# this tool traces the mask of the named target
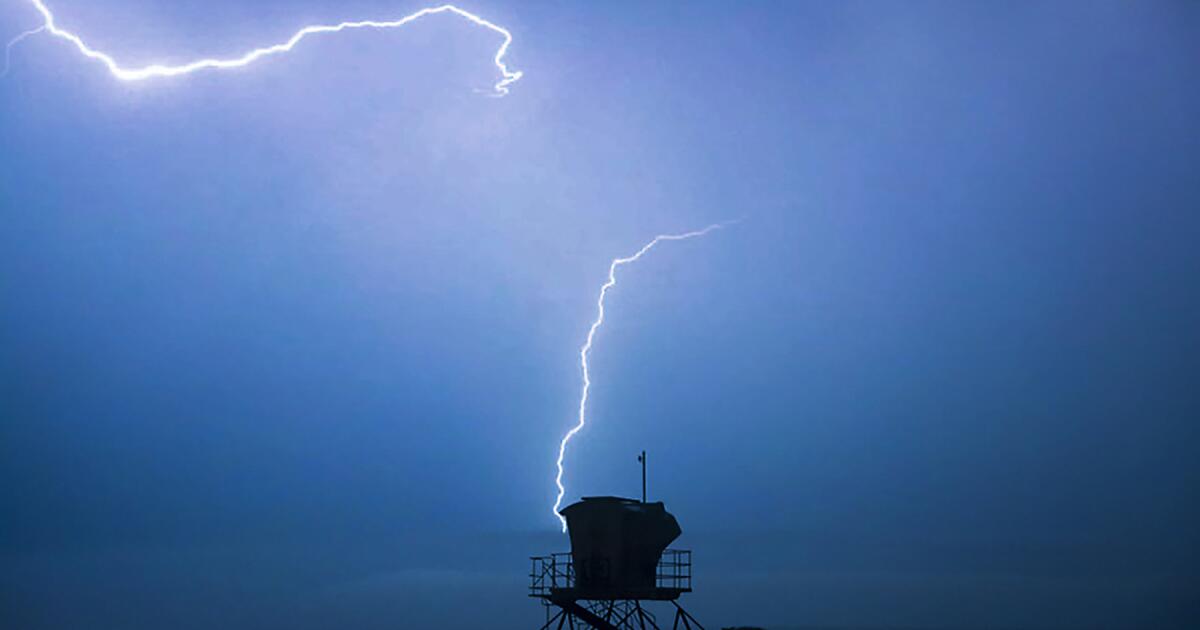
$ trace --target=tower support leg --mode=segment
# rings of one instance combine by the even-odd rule
[[[554,627],[556,620],[558,623],[557,628],[561,629],[565,620],[566,611],[560,608],[553,616],[548,615],[547,621],[539,630],[550,630],[550,628]]]
[[[661,630],[653,613],[643,607],[640,600],[580,600],[554,599],[547,604],[558,609],[553,615],[549,615],[546,622],[539,630],[571,630],[589,628],[597,630]],[[703,626],[676,602],[672,601],[675,611],[672,630],[704,630]]]
[[[672,629],[677,630],[681,627],[681,622],[683,629],[690,630],[694,628],[700,630],[704,630],[702,625],[675,601],[672,601],[676,609],[676,613]]]

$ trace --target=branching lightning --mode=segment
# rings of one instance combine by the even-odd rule
[[[132,68],[122,66],[110,55],[90,47],[79,35],[58,26],[54,15],[42,0],[30,0],[43,19],[43,26],[23,33],[7,44],[6,53],[16,44],[32,35],[43,31],[71,43],[85,57],[101,62],[115,78],[126,81],[139,81],[153,78],[179,76],[207,69],[227,69],[247,66],[265,57],[290,51],[309,35],[340,32],[351,29],[391,29],[401,27],[427,16],[443,13],[452,13],[502,36],[503,40],[493,59],[495,65],[503,77],[492,87],[496,95],[508,94],[508,86],[521,78],[522,72],[510,70],[503,60],[512,41],[512,35],[508,30],[468,11],[449,4],[425,8],[394,20],[384,21],[367,20],[359,21],[348,21],[330,25],[311,25],[303,27],[284,42],[254,49],[239,56],[224,58],[204,58],[177,65],[153,64],[142,67]]]
[[[394,20],[366,20],[304,26],[283,42],[256,48],[237,56],[218,58],[203,58],[175,65],[157,63],[139,67],[124,67],[111,55],[91,47],[77,34],[59,26],[55,16],[42,0],[29,0],[44,20],[41,26],[23,32],[7,43],[1,77],[8,73],[11,50],[27,38],[44,32],[70,43],[81,55],[104,65],[114,78],[124,81],[136,81],[185,75],[204,70],[222,70],[248,66],[266,57],[289,52],[308,36],[358,29],[392,29],[401,27],[428,16],[444,13],[453,14],[502,36],[502,41],[492,60],[502,77],[493,85],[493,93],[498,96],[508,94],[510,85],[522,78],[522,72],[511,70],[504,59],[514,38],[508,30],[475,14],[450,4],[424,8]],[[715,224],[692,232],[656,236],[631,256],[615,259],[611,262],[607,279],[600,289],[596,305],[598,315],[591,325],[579,354],[582,371],[582,391],[578,407],[577,423],[562,437],[556,462],[557,474],[555,481],[558,492],[552,511],[566,530],[566,520],[558,513],[565,495],[563,480],[565,451],[570,440],[585,427],[587,406],[591,383],[588,360],[597,333],[605,320],[605,297],[616,284],[616,274],[619,267],[635,262],[661,242],[686,240],[703,236],[733,222]]]
[[[0,72],[0,79],[8,74],[10,67],[11,52],[14,47],[26,38],[40,33],[45,30],[46,26],[41,26],[36,28],[25,31],[21,33],[7,43],[5,49],[3,69]]]
[[[608,293],[616,284],[616,272],[619,267],[635,262],[661,242],[685,240],[703,236],[715,230],[725,227],[733,222],[710,225],[700,230],[678,234],[658,235],[631,256],[614,259],[610,265],[607,281],[601,286],[597,301],[597,316],[589,328],[585,342],[579,352],[582,375],[582,394],[579,402],[577,423],[562,438],[558,452],[556,484],[558,492],[552,511],[560,521],[564,532],[567,528],[566,521],[559,512],[565,493],[563,482],[565,449],[570,441],[586,424],[586,410],[591,383],[588,359],[597,332],[604,322],[605,316],[605,299]]]

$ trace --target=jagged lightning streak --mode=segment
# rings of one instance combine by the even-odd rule
[[[615,259],[611,262],[607,280],[601,287],[597,301],[597,317],[591,325],[579,354],[582,371],[582,392],[578,408],[577,424],[567,432],[561,440],[558,454],[556,483],[558,494],[552,510],[561,523],[563,532],[567,530],[566,520],[559,512],[565,493],[565,488],[562,482],[564,471],[564,455],[568,443],[586,424],[586,408],[591,384],[588,359],[597,332],[604,322],[605,314],[604,300],[608,293],[616,284],[616,272],[619,267],[635,262],[661,242],[684,240],[703,236],[713,231],[730,225],[736,221],[712,224],[700,230],[678,234],[658,235],[631,256]]]
[[[54,15],[42,0],[30,0],[44,20],[43,26],[33,32],[24,33],[10,43],[8,49],[26,37],[42,31],[69,42],[84,56],[103,63],[114,77],[126,81],[138,81],[152,78],[177,76],[207,69],[226,69],[246,66],[264,57],[290,51],[309,35],[340,32],[349,29],[389,29],[401,27],[424,17],[441,13],[452,13],[501,35],[503,40],[492,61],[503,77],[492,87],[496,95],[508,94],[508,86],[521,78],[522,72],[510,70],[503,60],[512,41],[512,35],[508,30],[468,11],[449,4],[425,8],[394,20],[384,21],[367,20],[359,21],[348,21],[330,25],[312,25],[303,27],[284,42],[255,49],[236,57],[224,58],[204,58],[178,65],[153,64],[137,68],[124,68],[110,55],[92,48],[78,35],[58,26]]]
[[[21,33],[7,43],[5,49],[3,70],[0,73],[0,79],[8,74],[10,67],[11,50],[22,41],[27,38],[42,32],[46,29],[45,25],[25,31]]]

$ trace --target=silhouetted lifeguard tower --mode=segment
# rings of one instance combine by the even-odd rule
[[[604,630],[660,628],[654,615],[642,606],[646,601],[670,601],[674,607],[673,628],[704,629],[678,602],[680,595],[691,591],[691,550],[666,549],[681,533],[678,523],[661,502],[645,502],[643,454],[643,501],[614,497],[586,497],[560,511],[566,520],[572,551],[532,558],[530,597],[540,598],[547,609],[547,619],[541,630],[590,627]]]

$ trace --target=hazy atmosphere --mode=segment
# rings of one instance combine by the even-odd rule
[[[695,590],[682,600],[706,628],[1197,628],[1200,620],[1200,6],[1195,2],[473,2],[461,6],[512,32],[506,63],[524,75],[496,98],[498,34],[446,13],[398,29],[321,35],[253,66],[127,83],[47,31],[13,45],[0,103],[0,626],[16,629],[538,628],[546,613],[527,593],[530,556],[569,549],[552,509],[558,443],[575,422],[581,387],[579,354],[612,259],[632,254],[655,236],[741,219],[702,238],[664,243],[621,272],[591,356],[589,422],[565,453],[566,497],[641,494],[638,452],[649,451],[648,494],[676,515],[695,558]],[[61,25],[129,65],[184,62],[285,40],[305,24],[402,17],[422,7],[405,0],[45,0]],[[0,42],[43,24],[32,1],[0,2]]]

